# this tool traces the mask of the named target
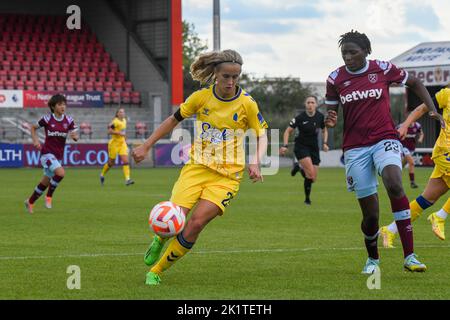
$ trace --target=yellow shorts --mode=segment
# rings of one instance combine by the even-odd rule
[[[435,164],[435,165],[434,169],[430,177],[430,179],[435,178],[439,178],[443,180],[447,185],[450,189],[450,157],[448,157],[444,155],[436,157],[436,158],[432,159]]]
[[[190,209],[201,199],[207,200],[217,205],[221,210],[222,215],[225,209],[238,192],[240,182],[229,178],[220,174],[205,166],[194,164],[186,164],[183,168],[178,179],[173,188],[170,201],[180,206],[185,207]]]
[[[122,143],[122,142],[119,143],[112,141],[111,140],[108,144],[108,155],[110,159],[114,159],[118,156],[116,155],[124,155],[128,156],[128,147],[126,143]]]

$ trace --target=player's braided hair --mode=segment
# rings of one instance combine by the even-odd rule
[[[371,49],[371,45],[370,41],[367,36],[363,33],[359,33],[358,31],[352,29],[351,31],[344,34],[340,36],[340,38],[338,42],[340,48],[345,43],[349,43],[349,42],[357,44],[358,46],[364,50],[366,50],[367,54],[370,54],[372,50]]]
[[[240,65],[243,65],[243,60],[239,53],[233,50],[225,50],[221,51],[214,51],[202,54],[196,58],[196,60],[191,64],[190,68],[190,72],[193,79],[194,80],[198,81],[202,84],[212,84],[216,79],[214,74],[216,66],[222,63],[229,62],[236,63]]]
[[[61,94],[55,94],[57,95],[53,95],[49,100],[47,104],[51,111],[52,112],[54,112],[54,109],[56,105],[60,103],[65,103],[66,105],[67,101],[66,98]]]

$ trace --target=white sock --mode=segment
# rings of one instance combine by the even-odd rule
[[[443,209],[441,209],[435,214],[439,217],[443,219],[446,219],[448,215],[448,213]]]
[[[398,229],[395,221],[393,222],[389,225],[388,225],[387,229],[391,232],[395,234],[398,233]]]

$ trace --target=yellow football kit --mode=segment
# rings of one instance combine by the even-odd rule
[[[119,155],[128,155],[128,148],[126,142],[125,136],[120,135],[116,134],[112,134],[111,138],[108,144],[108,150],[109,158],[114,159]],[[121,120],[118,118],[114,118],[111,125],[114,131],[126,132],[126,119]]]
[[[444,180],[450,189],[450,88],[445,88],[436,93],[436,99],[439,105],[439,108],[443,109],[443,117],[445,121],[445,128],[441,128],[439,136],[437,140],[433,149],[432,158],[435,164],[435,167],[430,177],[431,178],[440,178]]]
[[[209,200],[218,206],[223,212],[230,201],[236,194],[239,188],[239,183],[242,178],[245,166],[244,138],[248,136],[256,138],[263,135],[268,126],[258,109],[258,105],[252,97],[238,86],[234,97],[226,99],[217,96],[214,85],[195,92],[179,107],[182,118],[196,117],[195,137],[190,152],[190,159],[182,170],[179,178],[172,191],[171,201],[180,206],[191,209],[199,199]]]

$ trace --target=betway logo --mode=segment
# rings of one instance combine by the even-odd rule
[[[384,89],[369,89],[371,90],[360,91],[358,90],[344,96],[340,94],[341,103],[344,104],[348,102],[357,101],[362,99],[373,98],[377,99],[377,100],[381,97],[383,90]]]
[[[68,134],[64,132],[54,131],[49,131],[48,134],[48,136],[53,136],[66,137],[67,135]]]

